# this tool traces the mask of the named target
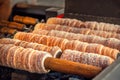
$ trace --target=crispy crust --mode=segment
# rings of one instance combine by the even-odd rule
[[[104,68],[108,66],[112,63],[113,63],[114,60],[112,58],[105,56],[93,53],[82,52],[73,50],[65,50],[61,56],[61,60],[62,59],[68,60],[81,63],[95,66],[99,67]]]
[[[23,51],[24,48],[20,47],[17,47],[15,52],[13,62],[14,60],[13,64],[14,62],[14,68],[15,68],[19,67],[17,65],[18,62],[16,61],[18,61],[20,52]]]

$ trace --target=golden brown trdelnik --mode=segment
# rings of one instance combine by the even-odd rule
[[[28,25],[29,24],[35,25],[38,21],[38,19],[26,16],[23,16],[15,15],[13,18],[14,21],[17,22],[23,23]]]
[[[94,30],[98,30],[112,32],[120,33],[120,25],[116,25],[107,23],[99,22],[101,23],[94,21],[88,21],[84,22],[76,19],[64,18],[58,18],[52,17],[54,18],[50,18],[47,20],[47,24],[56,24],[65,25],[73,27],[82,28],[88,28]]]
[[[68,32],[55,30],[50,30],[52,31],[37,29],[39,30],[34,30],[33,33],[43,35],[53,36],[63,38],[70,40],[78,40],[84,42],[92,43],[96,43],[101,44],[108,47],[120,50],[119,46],[120,48],[120,40],[113,38],[105,38],[93,35],[89,35],[77,34]]]
[[[91,53],[83,52],[72,50],[66,49],[66,51],[65,49],[63,53],[60,58],[61,59],[70,60],[71,61],[78,62],[91,65],[99,67],[104,68],[108,66],[113,62],[115,61],[111,58],[107,56],[97,54]]]
[[[0,29],[1,34],[2,33],[15,34],[17,31],[18,30],[6,27],[4,27]]]
[[[53,57],[56,57],[62,53],[60,52],[62,52],[60,48],[56,46],[52,47],[41,44],[35,43],[30,42],[32,43],[30,43],[28,42],[15,39],[3,38],[4,39],[0,39],[0,44],[14,44],[16,46],[20,46],[26,48],[31,48],[36,50],[50,52],[48,53],[52,54]]]
[[[119,53],[119,52],[118,50],[107,47],[104,46],[100,44],[90,43],[83,42],[75,40],[69,40],[62,38],[51,36],[41,35],[29,33],[21,32],[19,32],[15,34],[14,38],[17,39],[26,41],[30,42],[34,42],[42,44],[49,46],[57,46],[61,48],[63,50],[68,49],[77,50],[82,52],[97,53],[99,54],[108,56],[114,59],[116,59]]]
[[[46,73],[50,70],[46,70],[44,66],[44,62],[47,57],[51,57],[53,56],[48,53],[43,51],[39,51],[29,48],[25,48],[18,46],[16,46],[12,44],[6,44],[8,45],[4,44],[0,44],[0,65],[10,67],[17,69],[24,70],[34,73]]]
[[[96,30],[92,30],[88,28],[78,28],[66,26],[57,24],[49,24],[43,23],[39,23],[35,25],[34,31],[39,30],[37,29],[47,30],[51,31],[49,30],[55,30],[69,32],[80,34],[90,35],[94,35],[106,38],[115,38],[120,40],[120,34],[115,32],[111,32]]]
[[[15,22],[10,22],[5,20],[1,20],[0,22],[0,26],[5,27],[14,28],[15,29],[22,30],[27,27],[25,26],[27,25],[19,23]]]

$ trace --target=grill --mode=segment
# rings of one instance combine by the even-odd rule
[[[120,24],[120,13],[119,9],[120,9],[119,3],[120,4],[119,0],[113,1],[115,0],[89,0],[91,1],[85,0],[66,0],[65,3],[65,17],[70,18],[74,18],[79,19],[83,21],[93,21],[104,22],[116,24]],[[105,69],[98,75],[94,78],[90,79],[84,78],[86,77],[76,75],[68,74],[57,72],[52,71],[47,74],[35,74],[20,70],[0,66],[0,80],[119,80],[120,76],[119,78],[120,67],[119,62],[120,62],[120,58],[118,56],[118,59],[112,64]],[[55,13],[55,12],[50,11],[49,13],[48,7],[41,8],[44,9],[46,9],[48,10],[47,14],[45,14],[44,10],[43,11],[41,15],[33,15],[34,13],[31,15],[30,13],[29,16],[36,17],[38,16],[42,16],[42,18],[46,20],[46,18],[57,15]],[[20,16],[20,13],[15,13],[16,12],[16,5],[13,9],[13,12],[10,18],[10,21],[15,14],[19,14]],[[0,38],[3,37],[12,37],[12,35],[6,34],[0,34]],[[21,14],[25,13],[23,9],[20,9]],[[26,14],[27,16],[29,12],[25,12]],[[105,4],[109,4],[110,5],[105,5]],[[41,20],[41,18],[38,19]],[[18,12],[19,12],[19,10],[17,11]],[[25,31],[27,32],[26,29]],[[113,12],[114,10],[114,14]],[[28,26],[30,26],[29,24]]]

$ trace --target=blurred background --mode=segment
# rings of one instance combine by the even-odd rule
[[[18,2],[26,2],[27,3],[39,5],[50,6],[63,7],[64,7],[65,3],[65,0],[13,0],[11,1],[12,5],[16,4]]]

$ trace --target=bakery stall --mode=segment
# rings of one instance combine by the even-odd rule
[[[112,0],[89,0],[91,1],[85,0],[65,0],[65,7],[46,6],[24,3],[17,3],[13,6],[11,16],[10,14],[9,20],[0,20],[0,80],[119,80],[120,65],[119,64],[120,60],[119,55],[120,57],[120,18],[119,14],[120,4],[119,0],[114,1]]]

